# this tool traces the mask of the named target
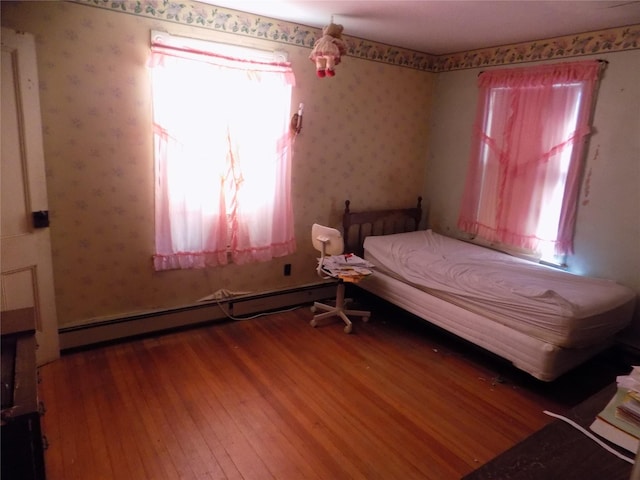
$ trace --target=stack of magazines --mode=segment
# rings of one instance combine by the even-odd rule
[[[640,443],[640,367],[635,366],[629,375],[617,377],[617,392],[604,409],[600,412],[591,426],[592,431],[615,444],[635,454]]]
[[[616,406],[616,415],[621,419],[633,425],[637,428],[640,428],[640,392],[633,390],[629,390],[625,398],[620,405]]]
[[[373,264],[354,254],[346,254],[342,255],[335,255],[325,257],[321,267],[326,273],[332,277],[341,279],[348,282],[356,282],[372,273]]]

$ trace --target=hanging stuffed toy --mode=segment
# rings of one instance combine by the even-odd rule
[[[309,58],[316,64],[316,73],[319,78],[323,78],[326,76],[331,77],[335,76],[335,65],[339,64],[342,56],[346,51],[345,45],[342,39],[343,26],[332,23],[323,28],[323,36],[315,44]]]

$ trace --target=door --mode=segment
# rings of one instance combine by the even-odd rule
[[[35,41],[32,35],[2,28],[1,35],[1,62],[2,66],[1,87],[1,157],[0,180],[0,243],[1,282],[0,286],[1,312],[31,307],[35,313],[36,337],[39,347],[36,352],[38,365],[44,364],[59,357],[58,329],[55,303],[47,199],[35,45]]]

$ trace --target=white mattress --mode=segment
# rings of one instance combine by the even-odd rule
[[[366,258],[375,265],[376,269],[439,298],[547,343],[566,348],[581,348],[599,344],[626,326],[631,320],[636,295],[632,290],[609,280],[583,277],[518,258],[486,248],[440,235],[430,230],[391,235],[366,237],[364,245]]]
[[[358,286],[446,330],[510,361],[516,367],[543,381],[551,381],[580,364],[611,345],[611,338],[606,338],[596,345],[584,348],[568,349],[558,347],[513,329],[486,317],[457,306],[380,272],[376,272],[357,284]]]

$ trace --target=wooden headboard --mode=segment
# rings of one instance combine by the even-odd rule
[[[422,216],[422,197],[418,197],[416,207],[399,209],[374,210],[354,212],[350,210],[350,200],[345,200],[345,210],[343,216],[343,233],[346,252],[354,253],[363,256],[363,244],[366,237],[372,235],[383,235],[418,230]]]

